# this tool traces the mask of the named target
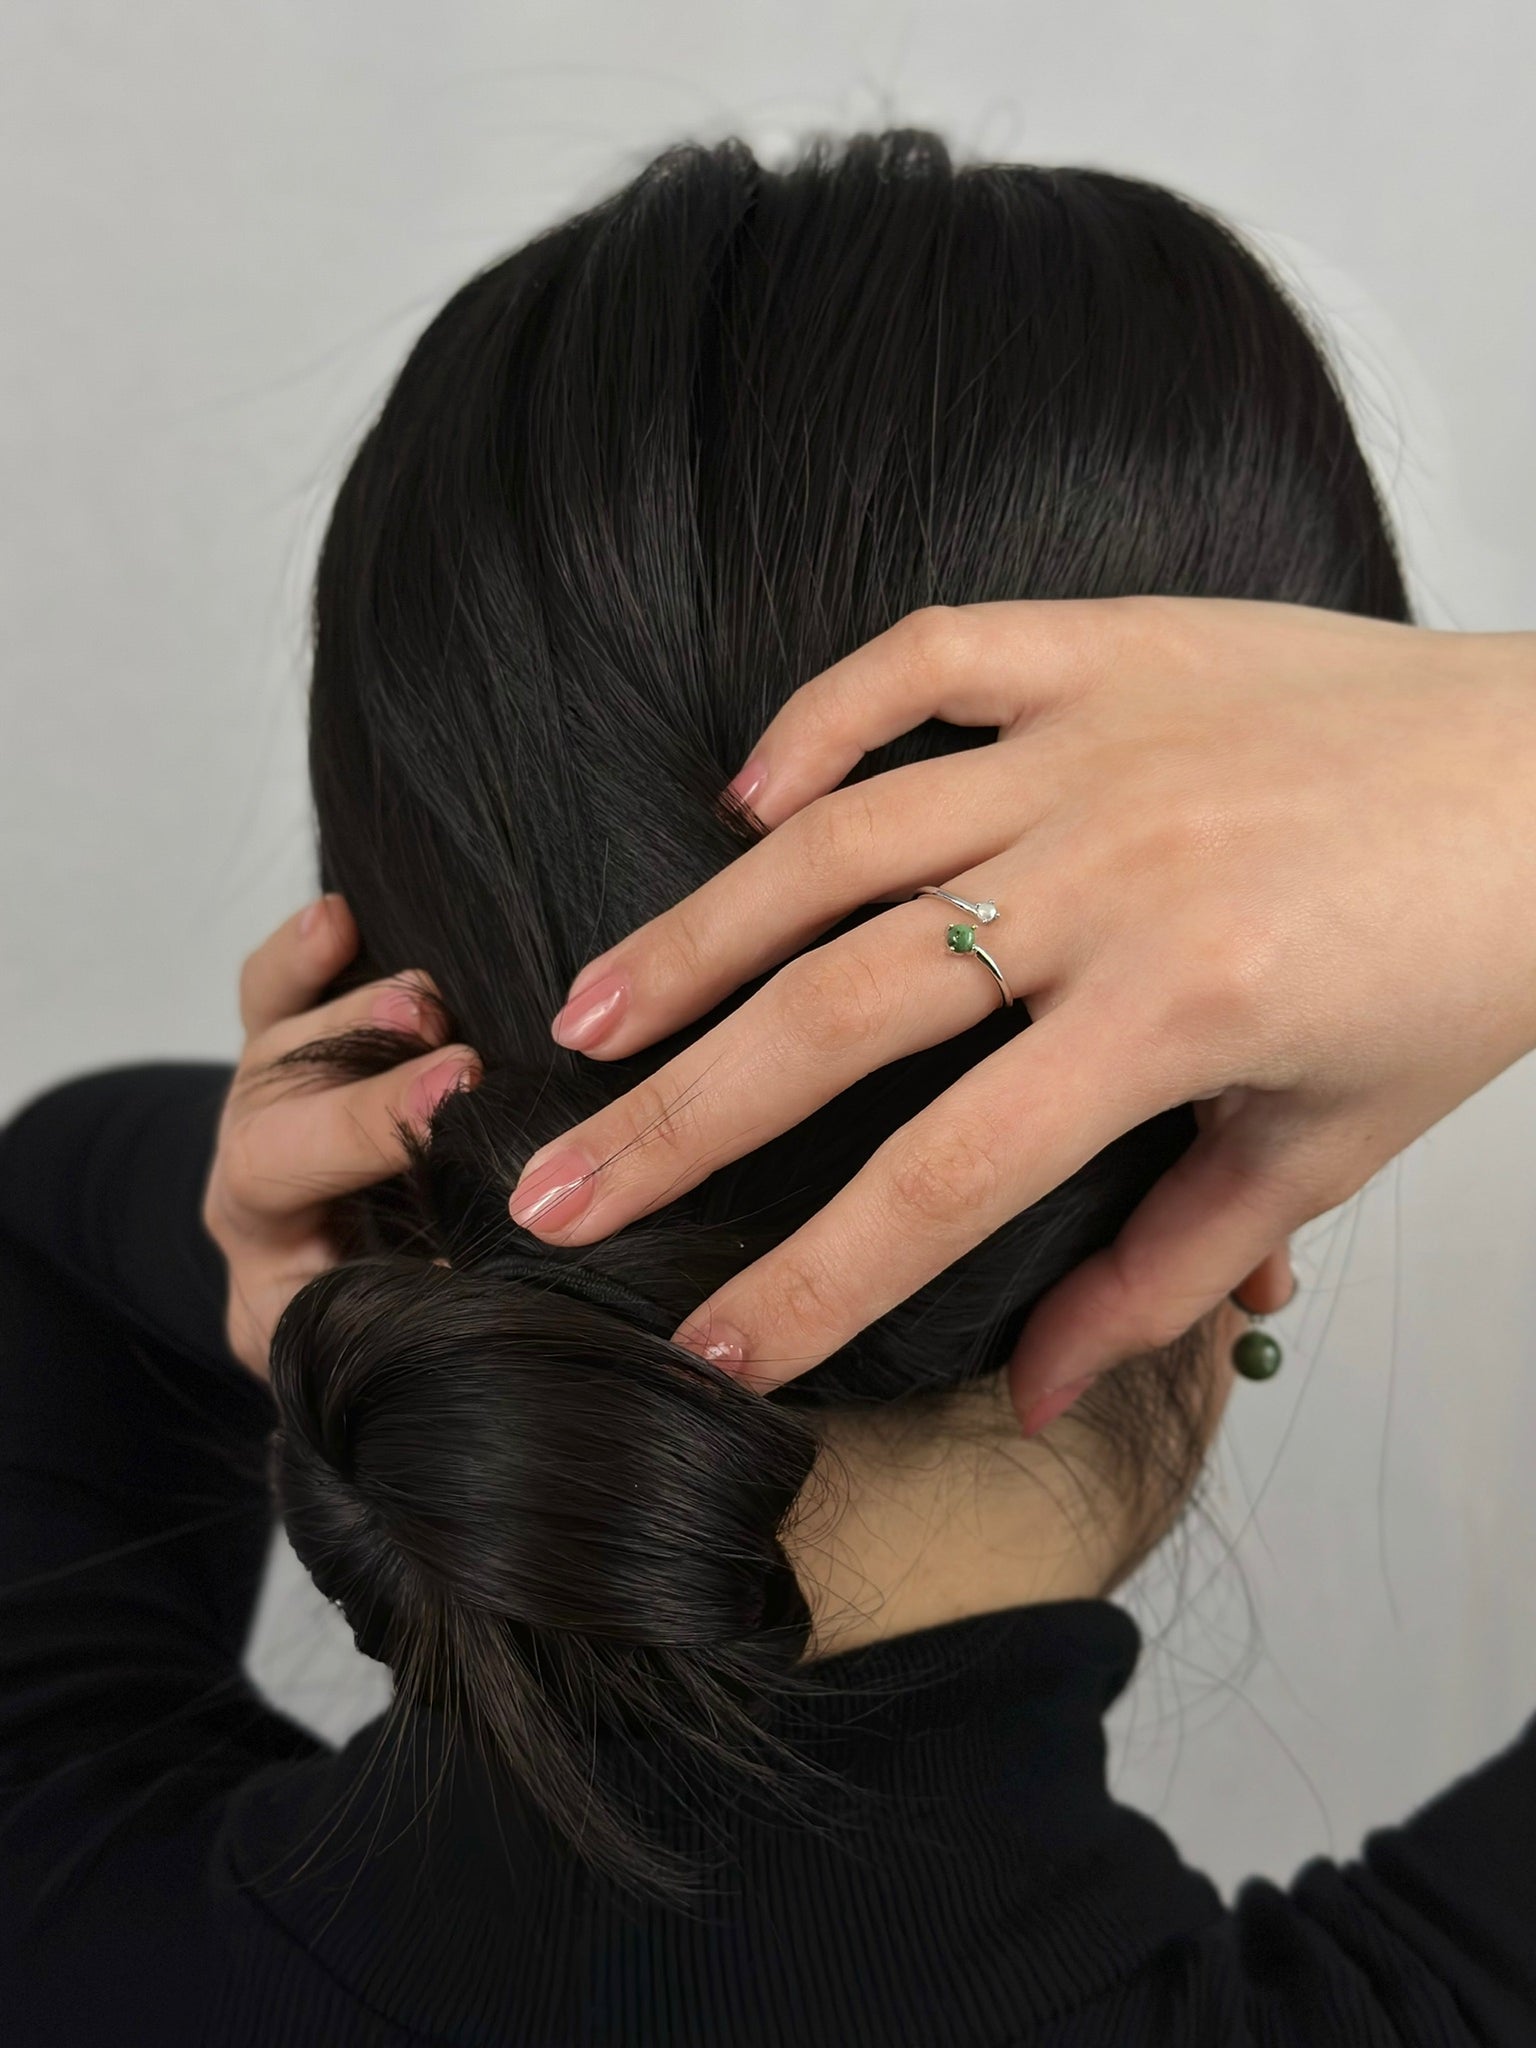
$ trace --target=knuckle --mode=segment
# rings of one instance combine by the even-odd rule
[[[1187,628],[1180,600],[1154,594],[1131,594],[1075,605],[1070,615],[1073,643],[1070,652],[1072,670],[1080,686],[1092,689],[1143,670],[1162,671],[1178,665]]]
[[[1242,929],[1222,928],[1203,940],[1191,940],[1183,969],[1173,985],[1171,1021],[1185,1041],[1198,1046],[1203,1057],[1221,1062],[1238,1056],[1242,1065],[1250,1064],[1271,1013],[1277,946],[1265,933],[1248,922]]]
[[[1000,1186],[999,1164],[989,1147],[974,1134],[957,1128],[929,1138],[896,1159],[891,1179],[891,1193],[898,1212],[921,1231],[939,1223],[966,1223],[989,1213],[995,1202]]]
[[[599,1133],[592,1148],[600,1162],[598,1183],[654,1177],[656,1160],[674,1159],[696,1147],[700,1090],[671,1083],[659,1074],[640,1081],[626,1100],[623,1127],[614,1134]]]
[[[785,1258],[781,1256],[776,1262],[769,1287],[770,1298],[762,1305],[767,1317],[763,1327],[813,1334],[839,1328],[843,1319],[844,1293],[830,1273],[803,1257]]]
[[[901,659],[920,676],[936,676],[947,674],[957,659],[965,623],[957,607],[937,603],[921,607],[905,615],[892,630],[898,637]]]
[[[845,1054],[878,1040],[887,1015],[887,999],[875,967],[860,954],[834,944],[807,953],[783,971],[788,1028],[797,1043],[817,1054]]]
[[[1177,650],[1186,631],[1187,614],[1180,599],[1153,593],[1139,593],[1113,598],[1099,624],[1106,629],[1106,655],[1143,658],[1158,652],[1166,654]]]
[[[813,881],[837,884],[848,876],[850,870],[861,872],[877,838],[877,820],[865,785],[855,786],[818,799],[789,821],[793,829],[794,851],[802,867]]]
[[[687,918],[675,912],[658,922],[645,941],[645,977],[652,990],[661,996],[676,990],[693,989],[704,978],[705,958],[699,936]]]

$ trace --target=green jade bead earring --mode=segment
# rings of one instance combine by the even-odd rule
[[[1231,1362],[1234,1370],[1240,1377],[1255,1382],[1271,1379],[1278,1371],[1283,1359],[1282,1347],[1274,1336],[1262,1328],[1251,1328],[1234,1340],[1231,1353]],[[1256,1322],[1264,1321],[1268,1312],[1249,1311],[1234,1291],[1229,1298]]]

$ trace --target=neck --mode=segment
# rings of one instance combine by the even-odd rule
[[[941,1423],[884,1410],[841,1412],[818,1420],[824,1449],[787,1542],[813,1614],[812,1658],[968,1617],[1027,1604],[1098,1597],[1117,1582],[1136,1541],[1126,1509],[1095,1470],[1088,1430],[1069,1415],[1033,1442],[1019,1437],[1002,1377],[957,1392]]]

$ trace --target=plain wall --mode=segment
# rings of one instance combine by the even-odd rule
[[[1536,125],[1530,113],[1536,14],[1523,0],[1481,5],[986,0],[791,0],[745,6],[274,0],[262,6],[16,0],[0,14],[0,435],[0,856],[0,1113],[66,1073],[150,1056],[235,1056],[239,961],[315,885],[302,748],[306,586],[319,525],[348,447],[425,318],[473,267],[614,185],[665,142],[737,132],[771,157],[809,128],[932,123],[964,154],[1094,164],[1165,180],[1221,208],[1283,261],[1337,333],[1428,620],[1476,628],[1536,625]],[[1303,1295],[1277,1325],[1290,1355],[1278,1381],[1236,1393],[1208,1521],[1150,1567],[1133,1594],[1150,1636],[1141,1678],[1114,1718],[1116,1781],[1223,1882],[1353,1843],[1513,1734],[1536,1702],[1536,1634],[1527,1587],[1536,1544],[1534,1073],[1525,1062],[1447,1120],[1300,1245]],[[259,1619],[253,1666],[284,1703],[338,1734],[380,1703],[380,1678],[282,1552]]]

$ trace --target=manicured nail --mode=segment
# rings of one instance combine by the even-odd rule
[[[523,1228],[543,1230],[571,1225],[589,1206],[593,1191],[593,1170],[584,1156],[569,1147],[551,1155],[530,1170],[526,1167],[508,1202],[513,1221]]]
[[[593,979],[557,1013],[551,1028],[556,1042],[569,1049],[585,1050],[599,1042],[616,1026],[626,1007],[630,991],[627,977],[616,970]]]
[[[744,805],[751,805],[761,792],[767,779],[767,763],[758,756],[752,756],[728,786],[728,790]]]
[[[567,1006],[579,995],[584,993],[600,976],[608,972],[612,951],[600,955],[586,963],[574,978],[568,988],[565,1001]]]
[[[371,1007],[371,1020],[411,1033],[421,1034],[425,1015],[420,999],[405,989],[391,988],[379,993]]]
[[[704,1324],[698,1325],[690,1321],[675,1332],[671,1342],[710,1362],[729,1368],[744,1364],[746,1356],[746,1343],[740,1333],[717,1317],[709,1317]]]
[[[1021,1426],[1022,1434],[1028,1439],[1040,1434],[1072,1406],[1100,1375],[1093,1373],[1048,1391],[1026,1409]]]
[[[412,1084],[409,1096],[412,1115],[424,1122],[429,1121],[441,1101],[458,1087],[468,1088],[474,1086],[477,1078],[474,1068],[459,1057],[440,1062],[419,1075]]]

